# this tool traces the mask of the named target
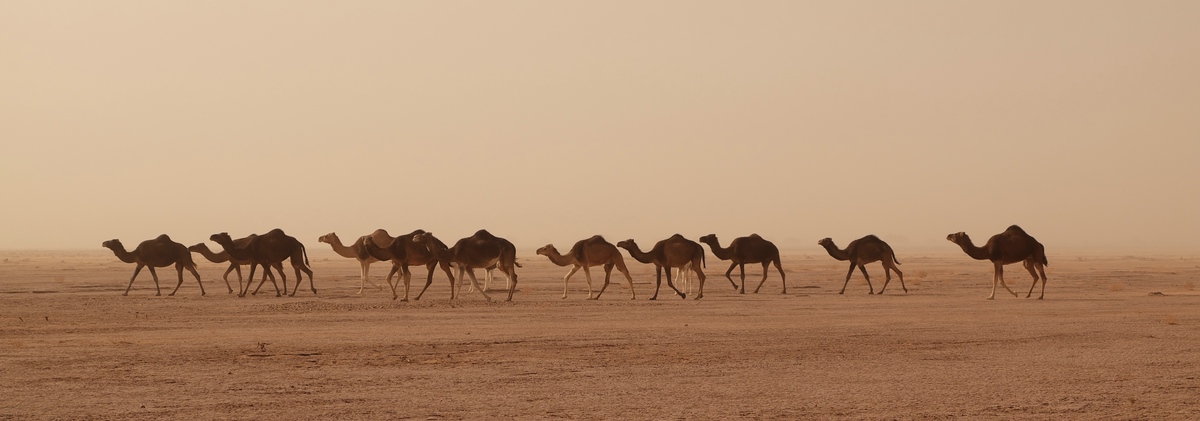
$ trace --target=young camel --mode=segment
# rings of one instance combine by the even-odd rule
[[[342,257],[356,259],[360,265],[360,288],[356,294],[361,294],[366,283],[370,283],[378,289],[383,289],[369,280],[369,268],[371,263],[390,260],[388,259],[379,259],[369,255],[363,250],[363,240],[369,237],[378,245],[384,246],[389,245],[395,240],[383,229],[378,229],[367,236],[360,237],[349,246],[343,245],[336,233],[331,232],[318,238],[319,242],[330,244],[333,250]],[[394,264],[392,270],[388,275],[387,279],[389,286],[391,277],[398,269]]]
[[[703,291],[705,276],[700,268],[704,267],[704,252],[702,247],[697,243],[676,234],[667,239],[657,242],[649,252],[642,252],[634,240],[630,239],[619,242],[617,246],[626,249],[633,258],[642,263],[656,265],[656,285],[655,294],[649,300],[656,300],[661,285],[663,268],[667,269],[667,282],[669,287],[682,298],[686,298],[686,294],[677,289],[672,280],[670,269],[675,268],[683,269],[690,264],[691,268],[696,274],[699,281],[697,300],[703,297]]]
[[[596,236],[576,242],[566,255],[561,254],[551,243],[539,249],[535,253],[548,257],[551,262],[559,266],[573,265],[564,279],[563,299],[567,298],[567,283],[572,275],[582,268],[584,270],[588,285],[588,293],[589,299],[594,300],[598,299],[609,285],[611,272],[614,267],[626,277],[633,299],[637,299],[631,277],[620,253],[616,247],[597,234]],[[592,293],[592,282],[589,267],[603,265],[605,276],[604,284],[599,292],[593,298]]]
[[[994,268],[993,289],[987,300],[993,300],[996,290],[996,283],[1000,284],[1016,297],[1019,295],[1006,285],[1003,276],[1003,265],[1021,262],[1034,279],[1026,298],[1030,298],[1033,290],[1040,280],[1042,284],[1041,294],[1038,299],[1043,299],[1046,279],[1044,267],[1048,265],[1048,260],[1045,254],[1044,246],[1017,225],[1012,225],[1003,232],[991,237],[983,247],[975,247],[968,235],[962,232],[947,235],[947,240],[960,246],[967,255],[977,260],[989,260],[993,262]]]
[[[246,287],[238,294],[243,297],[251,285],[256,267],[260,265],[264,267],[264,277],[251,295],[255,295],[268,278],[275,284],[275,279],[269,268],[289,259],[296,273],[296,286],[289,296],[294,296],[303,280],[302,271],[308,275],[311,291],[316,294],[315,288],[304,245],[293,237],[286,235],[281,229],[274,229],[253,239],[244,247],[236,247],[227,232],[211,235],[210,240],[222,245],[232,258],[251,261],[251,269]],[[284,278],[284,289],[283,293],[287,294],[286,278]],[[279,289],[276,283],[276,292],[279,297]]]
[[[393,300],[398,298],[396,291],[400,281],[403,281],[405,294],[402,301],[408,301],[410,288],[411,274],[408,266],[423,266],[427,267],[428,274],[426,283],[414,300],[419,300],[423,294],[432,283],[432,279],[435,267],[439,265],[447,275],[453,287],[453,276],[448,262],[439,259],[437,254],[431,251],[424,245],[413,241],[413,237],[426,231],[418,229],[411,233],[399,236],[388,246],[379,246],[371,236],[364,237],[363,248],[368,254],[376,259],[382,260],[387,259],[393,262],[392,272],[388,276],[389,285],[393,293]],[[435,249],[439,252],[448,248],[441,241],[430,235]],[[400,278],[395,285],[389,281],[398,269],[401,273]]]
[[[885,282],[878,294],[883,294],[891,278],[891,271],[895,271],[900,279],[903,288],[906,294],[907,290],[903,280],[903,273],[895,266],[899,264],[891,247],[885,242],[873,235],[868,235],[850,243],[845,250],[838,249],[831,238],[825,238],[817,242],[835,259],[843,261],[850,260],[850,266],[842,289],[838,294],[843,294],[856,266],[858,267],[866,279],[870,290],[869,294],[874,294],[873,288],[864,265],[877,261],[881,262],[885,270]]]
[[[174,290],[168,295],[173,297],[183,282],[183,272],[185,268],[194,275],[201,289],[202,296],[206,294],[192,258],[191,254],[186,247],[171,240],[167,235],[163,234],[154,239],[141,242],[134,251],[126,251],[120,241],[116,239],[105,241],[101,245],[112,250],[118,259],[126,263],[136,263],[135,270],[123,295],[127,296],[134,280],[143,267],[148,267],[154,281],[156,289],[156,296],[160,296],[161,292],[155,268],[174,265],[178,273],[178,283]]]
[[[223,279],[227,285],[228,293],[234,293],[227,276],[232,272],[236,271],[238,277],[239,285],[238,291],[241,291],[243,283],[243,277],[240,268],[241,265],[249,265],[249,261],[230,258],[227,251],[214,252],[204,243],[199,243],[188,247],[188,250],[201,255],[211,262],[216,263],[230,262],[229,266],[223,275]],[[252,234],[249,236],[233,240],[236,247],[244,247],[250,240],[258,235]],[[280,265],[278,270],[282,270]]]
[[[767,278],[769,266],[773,263],[780,274],[783,284],[782,294],[786,294],[786,276],[781,267],[781,261],[778,249],[773,243],[755,234],[745,237],[740,237],[733,240],[728,248],[722,248],[715,234],[710,234],[699,238],[700,242],[707,244],[715,255],[722,260],[731,260],[731,264],[725,275],[735,289],[739,289],[738,284],[734,283],[730,275],[735,266],[740,270],[741,285],[739,293],[745,294],[745,275],[744,264],[749,263],[761,263],[763,270],[762,278],[753,293],[757,293]]]
[[[510,280],[507,301],[511,301],[518,281],[515,268],[522,266],[515,262],[515,246],[510,242],[502,238],[497,237],[484,230],[479,230],[473,236],[460,239],[452,248],[440,250],[432,233],[426,232],[413,235],[413,242],[424,245],[429,251],[438,255],[439,259],[458,266],[458,279],[462,279],[465,271],[470,278],[472,285],[490,302],[490,297],[484,289],[480,288],[474,272],[475,268],[486,268],[493,265],[497,265],[499,269],[507,275]],[[451,278],[452,300],[458,298],[458,293],[454,283],[454,278]]]

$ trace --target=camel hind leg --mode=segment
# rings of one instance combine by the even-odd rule
[[[227,285],[229,295],[233,293],[233,290],[229,281],[228,278],[229,273],[233,272],[238,265],[235,263],[231,263],[227,269],[222,276],[222,278]],[[239,290],[241,286],[240,279],[239,280]],[[240,272],[239,275],[240,278]]]
[[[317,292],[313,278],[313,272],[302,262],[297,262],[295,258],[292,258],[293,265],[296,275],[296,284],[290,296],[294,297],[300,286],[304,278],[300,275],[302,271],[307,276],[310,284],[310,291],[315,295]]]
[[[627,268],[622,260],[618,260],[615,262],[615,266],[620,273],[621,273],[626,277],[628,285],[632,295],[632,299],[636,300],[636,293],[633,286],[632,278]]]
[[[600,290],[596,295],[594,299],[598,300],[603,293],[610,284],[610,280],[611,272],[614,266],[614,263],[608,263],[603,266],[605,273],[605,280]],[[585,271],[585,275],[587,274]]]
[[[701,259],[702,257],[698,256],[693,259],[692,268],[695,273],[697,278],[699,281],[696,297],[693,299],[698,300],[703,297],[703,291],[706,277],[701,268],[703,265]],[[743,274],[744,277],[744,271]]]
[[[686,293],[683,292],[676,288],[671,276],[670,268],[668,267],[666,271],[667,281],[668,286],[678,295],[682,298],[686,299]],[[657,286],[656,288],[656,296],[657,294]]]
[[[757,286],[753,292],[757,294],[766,280],[768,276],[770,262],[765,260],[762,264],[762,268],[763,272],[762,278]]]
[[[1046,279],[1044,272],[1044,266],[1032,260],[1025,260],[1024,265],[1029,272],[1033,277],[1033,282],[1026,298],[1030,298],[1034,289],[1038,286],[1038,281],[1041,280],[1042,284],[1042,289],[1040,297],[1039,295],[1039,300],[1044,298],[1045,279]],[[1040,271],[1040,277],[1038,276]]]
[[[734,290],[738,290],[739,288],[737,283],[732,280],[731,276],[730,276],[735,267],[739,267],[737,262],[731,262],[731,263],[725,274],[726,278],[730,281],[732,286]],[[743,284],[742,291],[744,294],[744,276],[743,277]],[[743,270],[743,275],[745,274]]]
[[[740,294],[745,294],[745,273],[744,264],[738,264],[739,269],[741,285],[739,291]]]
[[[147,266],[147,267],[151,274],[156,288],[156,296],[160,296],[161,295],[161,291],[159,285],[159,281],[156,274],[155,269],[153,266]],[[132,279],[131,282],[132,284]]]
[[[486,292],[486,288],[482,288],[478,285],[478,281],[474,273],[473,268],[467,268],[466,271],[471,280],[471,285],[483,295],[488,302],[492,300]]]

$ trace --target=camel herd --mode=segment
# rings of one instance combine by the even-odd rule
[[[516,248],[510,241],[481,230],[448,246],[429,232],[420,229],[394,238],[381,228],[345,246],[335,233],[324,234],[317,240],[331,245],[335,253],[360,263],[360,295],[368,279],[370,263],[390,261],[393,265],[386,279],[395,300],[399,298],[397,289],[402,281],[404,289],[403,301],[408,301],[410,293],[410,266],[426,266],[426,282],[414,299],[418,301],[431,284],[435,270],[439,265],[449,278],[452,300],[459,298],[460,285],[455,283],[469,276],[471,289],[479,291],[488,301],[487,286],[493,270],[499,270],[507,279],[507,301],[511,301],[518,282]],[[191,254],[195,252],[215,263],[230,263],[223,276],[230,294],[234,291],[228,278],[230,272],[236,271],[239,283],[238,296],[255,295],[269,278],[278,296],[295,296],[303,280],[302,273],[307,275],[311,291],[317,294],[304,244],[278,228],[263,234],[234,239],[227,233],[212,234],[209,239],[224,248],[217,254],[202,242],[188,248],[164,235],[142,242],[130,252],[116,239],[103,242],[123,262],[137,264],[123,296],[127,295],[140,270],[146,266],[153,277],[157,295],[162,295],[154,268],[174,265],[178,273],[178,283],[170,295],[174,295],[183,283],[183,269],[194,274],[203,296],[205,291]],[[655,293],[649,299],[656,300],[665,271],[668,287],[683,299],[688,293],[677,288],[672,275],[685,280],[693,272],[699,282],[695,300],[704,297],[705,252],[699,243],[676,234],[643,251],[632,238],[614,245],[598,235],[578,241],[564,255],[550,243],[536,251],[558,266],[572,266],[563,280],[563,298],[567,298],[567,282],[582,268],[588,285],[588,299],[598,299],[609,285],[612,269],[616,268],[626,279],[632,299],[636,299],[632,278],[618,248],[623,248],[639,263],[656,265]],[[947,240],[956,244],[971,258],[991,261],[994,266],[992,292],[988,299],[994,299],[997,283],[1018,297],[1003,279],[1003,265],[1021,262],[1034,279],[1026,298],[1030,298],[1039,281],[1043,285],[1038,299],[1043,299],[1046,279],[1044,268],[1048,264],[1043,245],[1014,224],[1001,233],[993,236],[981,247],[975,246],[967,234],[960,232],[948,235]],[[772,264],[779,273],[786,294],[786,279],[777,246],[756,234],[734,239],[727,248],[721,246],[714,233],[699,238],[720,259],[732,262],[725,274],[735,290],[745,294],[745,263],[762,264],[762,279],[753,292],[757,293],[765,282]],[[894,270],[899,278],[904,292],[908,292],[893,248],[872,234],[849,243],[845,249],[839,249],[829,237],[817,242],[835,259],[850,262],[849,270],[839,295],[843,294],[856,267],[861,271],[868,284],[870,295],[875,293],[865,266],[879,260],[885,269],[885,280],[878,294],[883,294]],[[604,282],[594,296],[590,268],[602,265],[605,275]],[[288,259],[296,275],[295,286],[289,294],[283,263]],[[262,278],[253,292],[249,291],[256,269],[263,267]],[[474,269],[486,269],[487,277],[481,288]],[[243,285],[241,265],[250,265],[250,272]],[[741,285],[730,277],[735,267],[739,269]],[[281,291],[271,268],[279,274],[283,285]],[[457,267],[457,278],[450,270]]]

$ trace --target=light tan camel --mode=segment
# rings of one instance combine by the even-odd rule
[[[1030,298],[1033,290],[1040,280],[1042,284],[1041,294],[1038,299],[1043,299],[1046,279],[1044,267],[1048,265],[1048,260],[1045,254],[1044,246],[1017,225],[1012,225],[1003,232],[991,237],[983,247],[975,247],[970,238],[963,232],[954,233],[947,236],[947,240],[960,246],[967,255],[977,260],[991,260],[994,266],[993,290],[988,299],[993,300],[997,283],[1003,286],[1016,297],[1017,293],[1007,286],[1003,277],[1003,265],[1021,262],[1034,279],[1032,286],[1026,298]]]
[[[199,243],[188,248],[188,250],[201,255],[211,262],[216,263],[230,262],[229,266],[223,275],[223,279],[227,285],[228,293],[234,293],[228,278],[229,273],[235,271],[238,277],[239,287],[238,291],[241,291],[243,283],[243,277],[239,266],[251,264],[247,260],[231,259],[227,251],[214,252],[204,243]],[[258,235],[252,234],[249,236],[233,240],[236,247],[244,247],[250,240]],[[282,264],[277,269],[282,270]]]
[[[740,237],[733,240],[728,248],[722,248],[715,234],[710,234],[700,238],[699,241],[708,245],[716,257],[725,260],[731,260],[731,264],[725,275],[737,291],[739,288],[738,284],[734,283],[730,275],[735,266],[740,270],[741,285],[739,293],[745,294],[745,275],[744,264],[749,263],[761,263],[763,271],[762,278],[753,293],[757,293],[767,278],[769,266],[773,263],[780,274],[783,285],[782,293],[786,294],[786,276],[781,267],[781,261],[779,251],[773,243],[755,234],[745,237]]]
[[[891,271],[895,271],[900,279],[903,288],[906,294],[908,290],[904,284],[903,275],[896,265],[900,264],[896,258],[893,249],[885,242],[873,235],[867,235],[850,243],[845,250],[838,249],[831,238],[825,238],[817,242],[835,259],[843,261],[850,261],[850,266],[842,289],[838,294],[843,294],[856,266],[858,267],[866,279],[870,290],[868,294],[874,294],[873,288],[864,265],[877,261],[881,262],[885,270],[885,282],[878,294],[883,294],[891,278]]]
[[[251,295],[256,295],[268,276],[275,285],[274,275],[270,272],[270,267],[289,259],[296,273],[296,286],[289,296],[294,296],[303,280],[302,271],[308,275],[311,291],[316,294],[315,288],[304,245],[293,237],[286,235],[281,229],[274,229],[255,238],[244,247],[236,247],[231,237],[226,233],[219,233],[211,236],[210,240],[222,245],[232,258],[251,261],[251,269],[246,287],[238,296],[245,296],[253,279],[256,266],[262,265],[264,269],[264,277]],[[286,278],[284,278],[284,293],[287,293]],[[280,291],[276,284],[277,297]]]
[[[697,300],[703,297],[703,291],[705,276],[701,269],[704,265],[704,252],[702,247],[697,243],[676,234],[667,239],[657,242],[649,252],[642,252],[634,240],[630,239],[619,242],[617,246],[626,249],[635,260],[645,264],[654,264],[656,268],[656,285],[655,294],[649,300],[656,300],[661,285],[663,268],[667,268],[667,284],[682,298],[686,298],[686,294],[677,289],[672,280],[670,268],[684,268],[690,264],[699,281]]]
[[[378,289],[383,289],[369,280],[369,264],[382,260],[369,255],[362,249],[364,239],[369,237],[378,245],[385,246],[389,245],[396,239],[388,234],[385,229],[378,229],[367,236],[360,237],[349,246],[343,245],[336,233],[331,232],[318,238],[319,242],[330,244],[334,252],[343,257],[355,259],[360,263],[360,288],[356,294],[361,294],[366,283],[370,283]],[[392,275],[399,270],[394,264],[387,278],[389,286]],[[385,262],[390,259],[381,259]]]
[[[379,246],[371,236],[364,237],[363,248],[369,255],[377,259],[389,259],[393,264],[393,272],[388,275],[389,285],[393,293],[393,300],[399,298],[396,290],[401,280],[404,284],[404,297],[402,301],[408,301],[411,277],[410,266],[426,266],[428,271],[427,282],[414,300],[419,300],[423,294],[432,283],[433,271],[439,264],[450,280],[453,287],[453,278],[448,261],[439,260],[438,254],[430,251],[424,244],[413,241],[413,237],[426,232],[419,229],[407,234],[399,236],[387,246]],[[448,248],[444,243],[430,235],[434,248],[440,252]],[[394,285],[389,281],[397,269],[401,271],[400,279]]]
[[[143,267],[148,267],[154,281],[156,289],[156,296],[160,296],[161,292],[155,268],[174,265],[178,273],[178,283],[174,290],[168,295],[173,297],[183,282],[183,272],[185,268],[194,275],[201,289],[202,296],[206,294],[192,258],[191,254],[184,245],[172,241],[167,235],[163,234],[154,239],[141,242],[134,251],[126,251],[120,241],[116,239],[105,241],[101,245],[112,250],[118,259],[126,263],[136,263],[135,270],[123,295],[127,295],[136,277]]]
[[[454,246],[440,251],[432,233],[426,232],[413,235],[413,242],[424,245],[430,251],[438,254],[438,258],[458,267],[458,279],[463,279],[464,272],[470,277],[471,283],[487,300],[491,300],[490,296],[478,284],[474,269],[497,265],[499,269],[507,275],[510,280],[507,301],[511,301],[518,281],[514,268],[521,267],[515,260],[515,246],[510,242],[502,238],[494,236],[485,230],[479,230],[473,236],[460,239]],[[452,299],[458,298],[458,293],[451,277],[452,287]]]
[[[598,299],[609,285],[611,272],[614,267],[626,277],[632,295],[631,299],[636,299],[636,293],[633,287],[632,279],[625,264],[622,256],[616,247],[598,235],[576,242],[566,255],[561,254],[551,243],[539,249],[535,253],[548,257],[551,262],[559,266],[572,265],[572,268],[564,278],[563,299],[567,298],[567,283],[572,275],[582,268],[587,279],[589,299]],[[599,292],[592,298],[592,282],[589,267],[603,265],[605,276],[604,284]]]

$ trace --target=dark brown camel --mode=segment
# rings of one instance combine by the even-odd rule
[[[302,271],[308,275],[312,292],[316,294],[315,288],[304,245],[293,237],[286,235],[281,229],[274,229],[253,239],[244,247],[236,247],[227,232],[211,235],[210,240],[222,245],[232,258],[251,261],[251,269],[246,287],[238,296],[245,296],[253,279],[256,266],[264,266],[264,277],[252,294],[256,294],[268,277],[275,283],[274,277],[269,268],[289,259],[296,273],[296,286],[289,296],[294,296],[303,280]],[[283,294],[287,292],[285,279]],[[276,285],[277,297],[280,289]]]
[[[1003,286],[1015,297],[1019,295],[1009,288],[1004,281],[1003,274],[1003,265],[1021,262],[1034,279],[1032,286],[1026,298],[1030,298],[1033,290],[1040,280],[1042,284],[1041,294],[1038,299],[1043,299],[1046,279],[1043,267],[1048,266],[1048,260],[1045,254],[1044,246],[1017,225],[1012,225],[1003,232],[991,237],[983,247],[975,247],[968,235],[962,232],[947,235],[947,240],[960,246],[967,255],[977,260],[990,260],[994,265],[993,291],[988,299],[993,300],[997,283]]]
[[[136,277],[143,267],[148,267],[154,281],[156,289],[156,296],[162,295],[155,270],[156,267],[166,267],[174,264],[178,274],[178,283],[174,290],[168,295],[173,297],[183,282],[183,269],[187,269],[195,276],[202,292],[202,296],[206,294],[192,258],[191,254],[185,246],[170,239],[167,235],[163,234],[154,239],[141,242],[134,251],[126,251],[120,241],[116,239],[104,241],[101,246],[111,249],[122,262],[136,264],[135,270],[123,295],[127,295]]]
[[[231,259],[227,251],[214,252],[204,243],[199,243],[188,248],[188,250],[201,255],[211,262],[216,263],[230,262],[229,266],[223,275],[223,280],[227,283],[228,293],[234,293],[228,278],[229,273],[236,271],[239,283],[239,292],[241,291],[243,283],[243,277],[239,266],[251,264],[247,260]],[[250,236],[233,240],[236,247],[244,247],[249,242],[251,238],[256,237],[255,233]],[[283,267],[280,264],[279,268]]]
[[[649,252],[642,252],[634,240],[630,239],[619,242],[617,246],[626,249],[635,260],[645,264],[654,264],[656,268],[656,283],[655,294],[649,300],[656,300],[661,285],[663,269],[667,268],[667,284],[682,298],[686,298],[685,294],[677,289],[672,280],[670,269],[677,268],[681,270],[690,264],[700,282],[696,300],[702,298],[705,276],[701,269],[704,265],[704,252],[702,247],[697,243],[676,234],[667,239],[657,242]]]
[[[722,248],[715,234],[710,234],[700,238],[699,241],[708,245],[716,257],[725,260],[731,260],[731,264],[725,275],[741,294],[745,294],[745,276],[744,265],[748,263],[761,263],[763,271],[762,279],[753,292],[757,293],[767,278],[769,266],[773,263],[780,274],[783,282],[783,289],[782,293],[786,294],[786,276],[781,267],[781,261],[778,249],[773,243],[755,234],[745,237],[740,237],[733,240],[728,248]],[[733,281],[730,275],[735,266],[740,269],[741,287]]]
[[[439,250],[438,243],[431,233],[427,232],[417,234],[413,236],[413,243],[423,244],[431,253],[437,253],[439,259],[458,266],[458,279],[463,279],[464,272],[470,277],[472,286],[480,292],[487,300],[491,300],[490,296],[478,284],[474,269],[479,268],[485,269],[494,265],[507,275],[510,280],[507,301],[511,301],[518,281],[515,270],[520,265],[515,262],[515,246],[510,242],[502,238],[494,236],[485,230],[479,230],[472,236],[458,240],[454,246],[444,250]],[[452,299],[458,298],[458,292],[454,285],[454,278],[451,278],[452,286]]]
[[[873,288],[866,270],[865,265],[877,261],[881,262],[885,270],[885,282],[879,293],[883,294],[891,278],[891,271],[895,271],[900,279],[903,289],[907,294],[907,289],[903,279],[903,275],[896,265],[900,264],[896,258],[893,249],[885,242],[873,235],[867,235],[850,243],[845,250],[838,249],[831,238],[825,238],[817,242],[835,259],[843,261],[850,261],[850,266],[842,289],[838,294],[843,294],[856,266],[858,267],[866,279],[870,290],[869,294],[874,294]]]
[[[412,240],[418,234],[424,233],[432,237],[433,247],[440,252],[448,248],[444,243],[422,230],[418,229],[408,234],[402,235],[386,246],[379,246],[372,237],[364,237],[362,244],[364,250],[375,259],[387,259],[392,261],[393,265],[392,273],[388,275],[389,285],[392,290],[394,300],[398,298],[396,290],[400,281],[403,281],[405,294],[402,301],[408,301],[411,277],[410,266],[426,266],[428,271],[427,282],[414,300],[419,300],[423,294],[432,283],[432,279],[435,269],[439,264],[450,280],[453,288],[453,278],[448,261],[439,260],[438,255],[431,251],[422,243],[418,243]],[[390,282],[391,277],[398,269],[401,273],[400,278],[396,284]]]
[[[611,272],[614,267],[626,277],[633,299],[637,299],[631,278],[622,256],[616,247],[597,234],[596,236],[576,242],[567,254],[563,256],[551,243],[539,249],[535,253],[548,257],[551,262],[559,266],[573,266],[564,279],[563,299],[567,298],[567,283],[571,276],[580,269],[584,270],[588,285],[588,293],[589,299],[598,299],[609,285]],[[592,282],[589,267],[603,265],[605,276],[604,284],[599,292],[592,298]]]
[[[360,288],[356,294],[361,294],[366,283],[370,283],[381,290],[382,288],[369,280],[369,268],[370,264],[381,260],[368,255],[362,248],[364,239],[370,238],[378,245],[385,246],[390,244],[396,239],[390,236],[386,230],[378,229],[369,235],[360,237],[349,246],[343,245],[336,233],[331,232],[318,238],[319,242],[330,244],[334,252],[343,257],[355,259],[360,263]],[[394,265],[387,279],[389,286],[391,277],[398,269]]]

